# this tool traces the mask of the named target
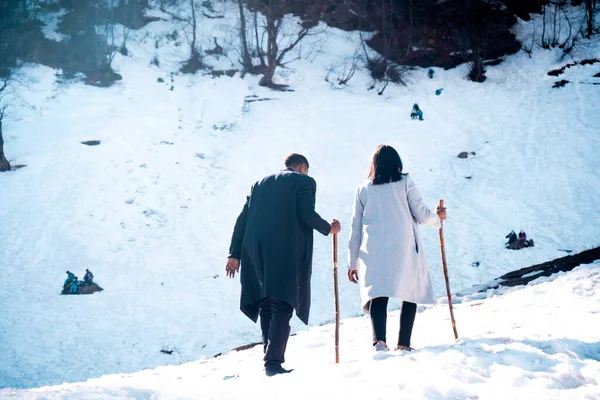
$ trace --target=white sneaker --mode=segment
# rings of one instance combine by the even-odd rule
[[[389,349],[386,344],[386,343],[382,341],[378,341],[375,345],[374,348],[375,352],[385,352],[389,351]]]

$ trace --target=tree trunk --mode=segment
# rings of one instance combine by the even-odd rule
[[[0,172],[10,171],[10,164],[6,158],[4,152],[4,144],[2,128],[2,122],[0,118]]]
[[[485,80],[484,76],[485,70],[483,64],[482,52],[480,48],[476,47],[474,50],[471,71],[469,77],[472,81],[481,83]]]
[[[587,38],[590,39],[593,33],[594,11],[595,0],[586,0],[585,3],[587,11],[588,16],[587,21]]]
[[[413,4],[412,0],[410,0],[408,5],[409,9],[408,16],[409,21],[408,34],[407,47],[405,57],[406,58],[408,57],[411,51],[412,47],[412,42],[413,20]]]
[[[273,79],[275,73],[276,65],[277,64],[269,64],[265,71],[265,72],[262,78],[260,79],[259,84],[261,86],[270,86],[274,84],[272,79]]]
[[[193,58],[195,54],[197,54],[196,45],[196,40],[197,24],[195,8],[195,0],[190,0],[192,15],[192,29],[193,27],[191,46],[191,53]]]
[[[557,33],[556,31],[557,27],[558,4],[559,3],[555,3],[554,15],[553,24],[553,32],[552,47],[554,47],[558,44]]]
[[[541,44],[543,48],[547,48],[545,36],[546,34],[546,15],[547,5],[544,5],[543,8],[543,12],[542,23],[543,21],[541,40]]]
[[[273,84],[272,78],[273,78],[277,66],[278,54],[278,47],[277,40],[279,24],[279,21],[276,22],[271,16],[270,14],[267,14],[267,67],[265,73],[261,79],[258,85],[264,86],[268,86]]]
[[[482,79],[483,73],[483,65],[481,57],[480,58],[479,53],[478,51],[475,61],[475,68],[476,74],[475,73],[476,81],[477,82],[481,82],[484,80]]]
[[[147,6],[147,1],[141,0],[118,0],[118,14],[123,25],[131,29],[140,29],[144,24],[143,18],[144,16],[143,11]],[[110,5],[107,7],[111,7]]]
[[[102,45],[97,37],[96,27],[98,10],[91,4],[87,2],[75,2],[74,5],[75,10],[86,19],[83,28],[83,32],[84,40],[88,48],[85,55],[85,64],[87,69],[86,73],[102,71],[103,63],[103,56]]]
[[[133,29],[137,29],[141,28],[143,24],[142,17],[143,17],[142,6],[140,3],[140,0],[129,0],[128,9],[128,13],[129,21]]]
[[[21,0],[22,14],[23,21],[29,18],[29,12],[28,7],[27,0]]]
[[[243,8],[242,0],[238,0],[239,11],[240,15],[240,25],[242,48],[242,64],[245,71],[251,71],[253,67],[252,60],[249,52],[246,28],[246,22],[244,13]]]
[[[261,64],[261,67],[265,68],[266,67],[266,63],[264,59],[264,53],[261,46],[261,42],[259,36],[258,26],[257,15],[258,14],[255,10],[254,15],[254,23],[255,33],[256,47],[256,51],[260,60]]]

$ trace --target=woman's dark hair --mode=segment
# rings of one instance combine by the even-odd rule
[[[403,166],[400,156],[394,148],[388,145],[379,145],[373,155],[368,177],[373,185],[377,185],[400,181],[402,178],[402,172]]]

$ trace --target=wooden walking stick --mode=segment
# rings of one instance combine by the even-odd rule
[[[335,364],[339,363],[339,327],[340,315],[338,287],[338,245],[337,234],[333,234],[333,262],[334,284],[335,313]]]
[[[443,221],[439,230],[441,252],[442,258],[443,270],[445,281],[447,295],[452,325],[455,341],[458,337],[455,319],[454,318],[449,281],[447,267],[445,251],[444,239],[443,228]],[[440,199],[438,206],[438,210],[444,208],[444,200]]]

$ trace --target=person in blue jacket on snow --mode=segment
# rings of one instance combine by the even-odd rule
[[[66,271],[66,272],[68,276],[66,280],[64,282],[63,287],[70,285],[73,280],[76,279],[75,275],[71,272],[70,271]]]
[[[86,272],[84,276],[84,284],[89,285],[92,283],[94,277],[92,272],[87,269],[86,268]]]
[[[78,292],[79,283],[77,279],[77,277],[76,276],[72,282],[71,281],[70,289],[69,293],[72,294],[77,294]]]
[[[413,108],[410,115],[411,117],[411,119],[417,119],[421,121],[423,121],[423,113],[421,109],[419,107],[417,103],[416,102],[413,106]]]

